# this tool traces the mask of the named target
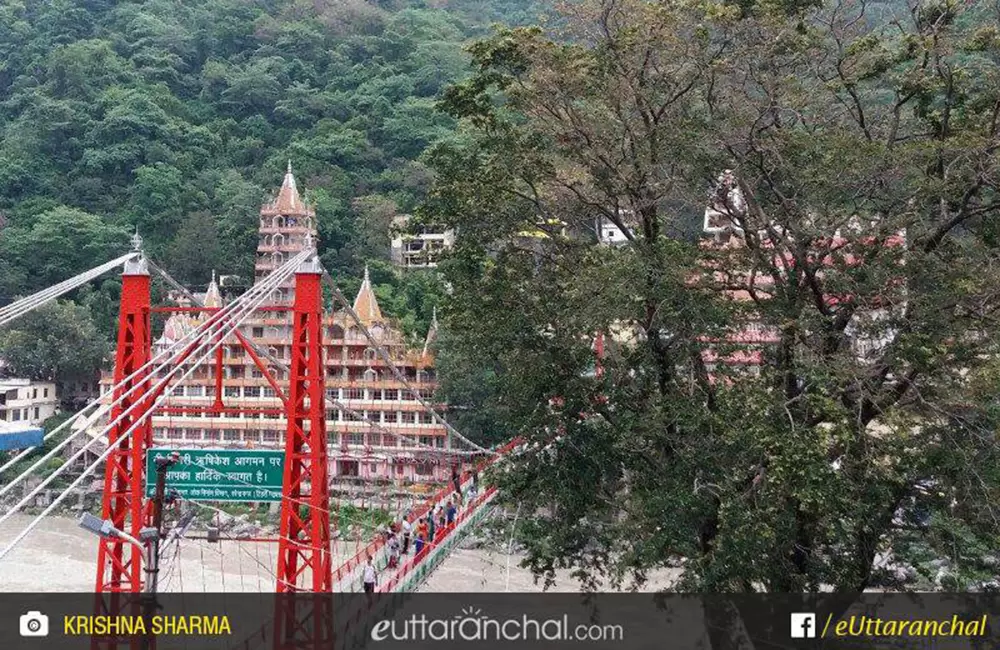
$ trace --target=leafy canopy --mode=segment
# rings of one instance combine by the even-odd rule
[[[476,74],[447,90],[443,106],[462,122],[462,138],[436,146],[427,158],[438,174],[423,217],[460,228],[459,246],[444,270],[452,291],[444,305],[452,367],[488,378],[476,386],[444,378],[448,399],[467,406],[470,427],[492,416],[535,443],[500,479],[507,499],[522,506],[527,563],[542,577],[569,566],[591,585],[643,580],[648,571],[688,557],[678,588],[722,592],[847,590],[899,584],[901,566],[909,585],[966,588],[993,574],[983,551],[997,545],[998,459],[995,399],[985,388],[996,371],[996,219],[1000,217],[997,114],[1000,98],[998,16],[982,5],[932,1],[915,7],[845,2],[787,5],[589,0],[564,4],[558,29],[505,29],[471,47]],[[713,245],[701,245],[698,234],[708,204],[728,228]],[[618,225],[628,240],[616,248],[597,244],[598,220]],[[606,349],[596,368],[594,345],[599,336]],[[716,187],[722,171],[732,170],[732,185]],[[943,576],[928,561],[945,557]]]

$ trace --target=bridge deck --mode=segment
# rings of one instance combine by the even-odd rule
[[[380,582],[372,599],[356,598],[341,600],[334,610],[334,624],[337,631],[334,647],[344,649],[363,645],[371,626],[380,619],[388,617],[409,593],[415,591],[458,544],[464,534],[474,527],[490,509],[497,494],[496,489],[491,487],[461,510],[454,523],[446,527],[437,535],[433,543],[425,545],[420,553],[404,556],[397,567],[391,569],[381,563]],[[356,566],[350,570],[341,583],[345,591],[359,591],[361,587],[361,574]],[[378,548],[379,560],[373,558],[373,562],[387,563],[387,551],[383,545]]]
[[[381,578],[375,593],[370,599],[362,597],[339,599],[334,606],[333,617],[335,632],[333,647],[339,650],[364,646],[371,625],[392,613],[412,591],[416,590],[457,545],[463,536],[477,524],[490,510],[497,495],[497,488],[490,486],[473,500],[459,509],[455,522],[437,533],[433,542],[428,544],[417,554],[404,556],[396,568],[388,568],[388,549],[384,535],[380,534],[349,560],[334,570],[332,592],[337,593],[357,593],[363,591],[362,576],[367,559],[370,555]],[[409,520],[412,524],[440,505],[444,506],[454,493],[450,483],[413,511]],[[480,472],[513,450],[522,441],[514,439],[496,450],[496,455],[479,465]],[[249,649],[267,637],[268,623],[260,631],[238,647]],[[471,478],[459,484],[463,491],[467,491]]]

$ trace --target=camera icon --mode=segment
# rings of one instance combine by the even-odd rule
[[[23,637],[44,637],[49,635],[49,620],[48,616],[38,611],[30,611],[20,616],[19,623],[20,635]]]

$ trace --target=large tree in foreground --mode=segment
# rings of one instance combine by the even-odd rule
[[[568,566],[593,583],[638,580],[677,556],[688,557],[679,589],[730,591],[860,590],[884,582],[885,558],[914,566],[928,583],[963,589],[992,574],[982,557],[1000,542],[996,380],[997,241],[1000,126],[1000,33],[997,13],[981,3],[926,2],[911,7],[850,1],[823,4],[592,0],[566,4],[559,34],[524,28],[502,32],[472,47],[476,74],[447,93],[445,107],[463,120],[464,137],[429,154],[439,176],[426,216],[459,228],[459,244],[444,269],[453,290],[444,313],[454,365],[490,367],[491,389],[477,406],[502,414],[511,431],[537,442],[502,478],[505,496],[520,506],[530,567],[543,576]],[[745,344],[726,348],[750,320],[767,334],[759,376],[731,376],[724,363],[712,369],[703,351],[752,354]],[[705,248],[685,236],[710,200],[731,226],[726,247]],[[605,247],[583,236],[599,216],[629,233],[625,246]],[[732,170],[737,188],[707,196],[722,170]],[[596,333],[611,341],[600,372],[593,372]]]

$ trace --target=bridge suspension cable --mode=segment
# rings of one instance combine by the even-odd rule
[[[256,296],[260,292],[266,290],[265,297],[272,289],[266,289],[271,283],[270,276],[259,285],[256,285],[228,306],[225,310],[221,310],[166,348],[160,351],[141,367],[122,380],[123,385],[145,373],[157,363],[162,361],[151,374],[156,375],[168,367],[172,362],[168,358],[191,341],[197,340],[203,336],[216,333],[213,328],[218,326],[227,311],[237,309],[240,305]],[[98,411],[92,414],[78,427],[77,431],[71,434],[24,472],[0,489],[0,496],[6,493],[24,478],[80,435],[115,406],[130,396],[140,385],[136,384],[113,399],[111,403],[101,406]],[[47,440],[75,422],[87,411],[101,403],[97,401],[87,405],[76,414],[47,434],[42,440]],[[35,450],[30,448],[21,451],[0,467],[0,474]]]
[[[164,387],[182,366],[188,356],[200,353],[210,341],[218,338],[218,343],[212,347],[212,352],[221,345],[228,333],[223,334],[221,330],[225,328],[235,329],[265,300],[272,290],[293,272],[295,267],[294,258],[288,262],[289,270],[278,277],[269,276],[265,281],[246,293],[254,295],[247,301],[237,300],[227,310],[216,315],[215,321],[208,321],[200,328],[192,333],[199,341],[197,348],[177,353],[181,346],[171,346],[173,357],[162,364],[152,373],[154,377],[164,369],[173,364],[168,373],[152,387],[145,389],[144,393],[135,398],[133,404],[106,426],[77,452],[63,467],[45,480],[9,512],[0,517],[0,524],[18,510],[35,494],[68,467],[71,463],[110,431],[115,424],[129,414],[151,395],[155,395],[159,391],[160,401],[166,398]],[[4,491],[27,476],[42,462],[53,454],[55,449],[4,488]],[[185,373],[184,378],[191,374],[198,365],[204,361],[204,356]],[[142,384],[136,384],[133,388],[123,393],[115,403],[123,399]],[[230,317],[240,320],[232,321],[225,321]],[[221,329],[217,331],[212,330],[217,325]],[[136,375],[140,370],[130,376]]]
[[[137,252],[131,252],[127,254],[57,284],[25,297],[10,304],[0,308],[0,326],[12,321],[64,294],[123,264],[137,255]]]
[[[225,314],[219,331],[200,337],[201,341],[194,350],[187,350],[176,355],[170,360],[178,364],[153,386],[145,390],[134,402],[70,459],[0,518],[0,524],[18,511],[49,483],[69,468],[78,457],[139,405],[144,405],[149,398],[153,397],[153,402],[118,439],[115,444],[109,444],[106,450],[89,466],[6,546],[0,553],[0,561],[8,554],[92,472],[108,457],[123,440],[129,439],[130,434],[144,422],[167,398],[167,385],[190,356],[198,354],[208,346],[210,347],[186,371],[175,383],[183,382],[224,343],[226,339],[259,307],[272,291],[295,272],[299,265],[315,253],[309,249],[297,255],[270,275],[261,283],[253,287],[247,294],[255,293],[252,299],[245,302],[238,300],[217,315]]]
[[[325,271],[322,278],[333,291],[334,295],[344,306],[347,312],[360,329],[381,359],[387,364],[397,380],[402,383],[425,409],[456,438],[481,453],[494,454],[494,452],[476,443],[464,436],[449,423],[445,419],[438,411],[421,396],[420,391],[413,386],[394,362],[382,344],[376,340],[350,303],[341,291],[333,278]]]
[[[370,426],[373,430],[398,440],[404,440],[415,447],[426,449],[430,452],[446,455],[477,455],[484,452],[473,450],[450,450],[440,449],[412,439],[419,434],[408,434],[394,432],[369,419],[364,413],[351,408],[341,401],[328,395],[326,399],[332,405]],[[160,275],[166,281],[195,305],[202,307],[205,303],[155,263],[148,261],[149,266]],[[253,348],[257,355],[267,360],[275,367],[287,373],[289,369],[288,365],[250,339],[241,339],[242,342]]]
[[[15,484],[45,461],[53,456],[75,438],[83,433],[95,422],[139,388],[137,383],[116,397],[109,403],[103,405],[98,401],[91,402],[82,409],[44,436],[43,441],[46,441],[77,421],[88,412],[99,406],[97,412],[93,413],[71,434],[21,475],[0,489],[0,497],[11,489]],[[135,378],[147,372],[160,361],[167,358],[190,341],[207,332],[213,324],[218,322],[218,317],[213,317],[167,347],[159,352],[141,367],[123,379],[121,384],[126,384]],[[0,474],[35,450],[33,447],[21,451],[0,467]],[[168,366],[170,362],[163,362],[153,371],[154,375]]]

